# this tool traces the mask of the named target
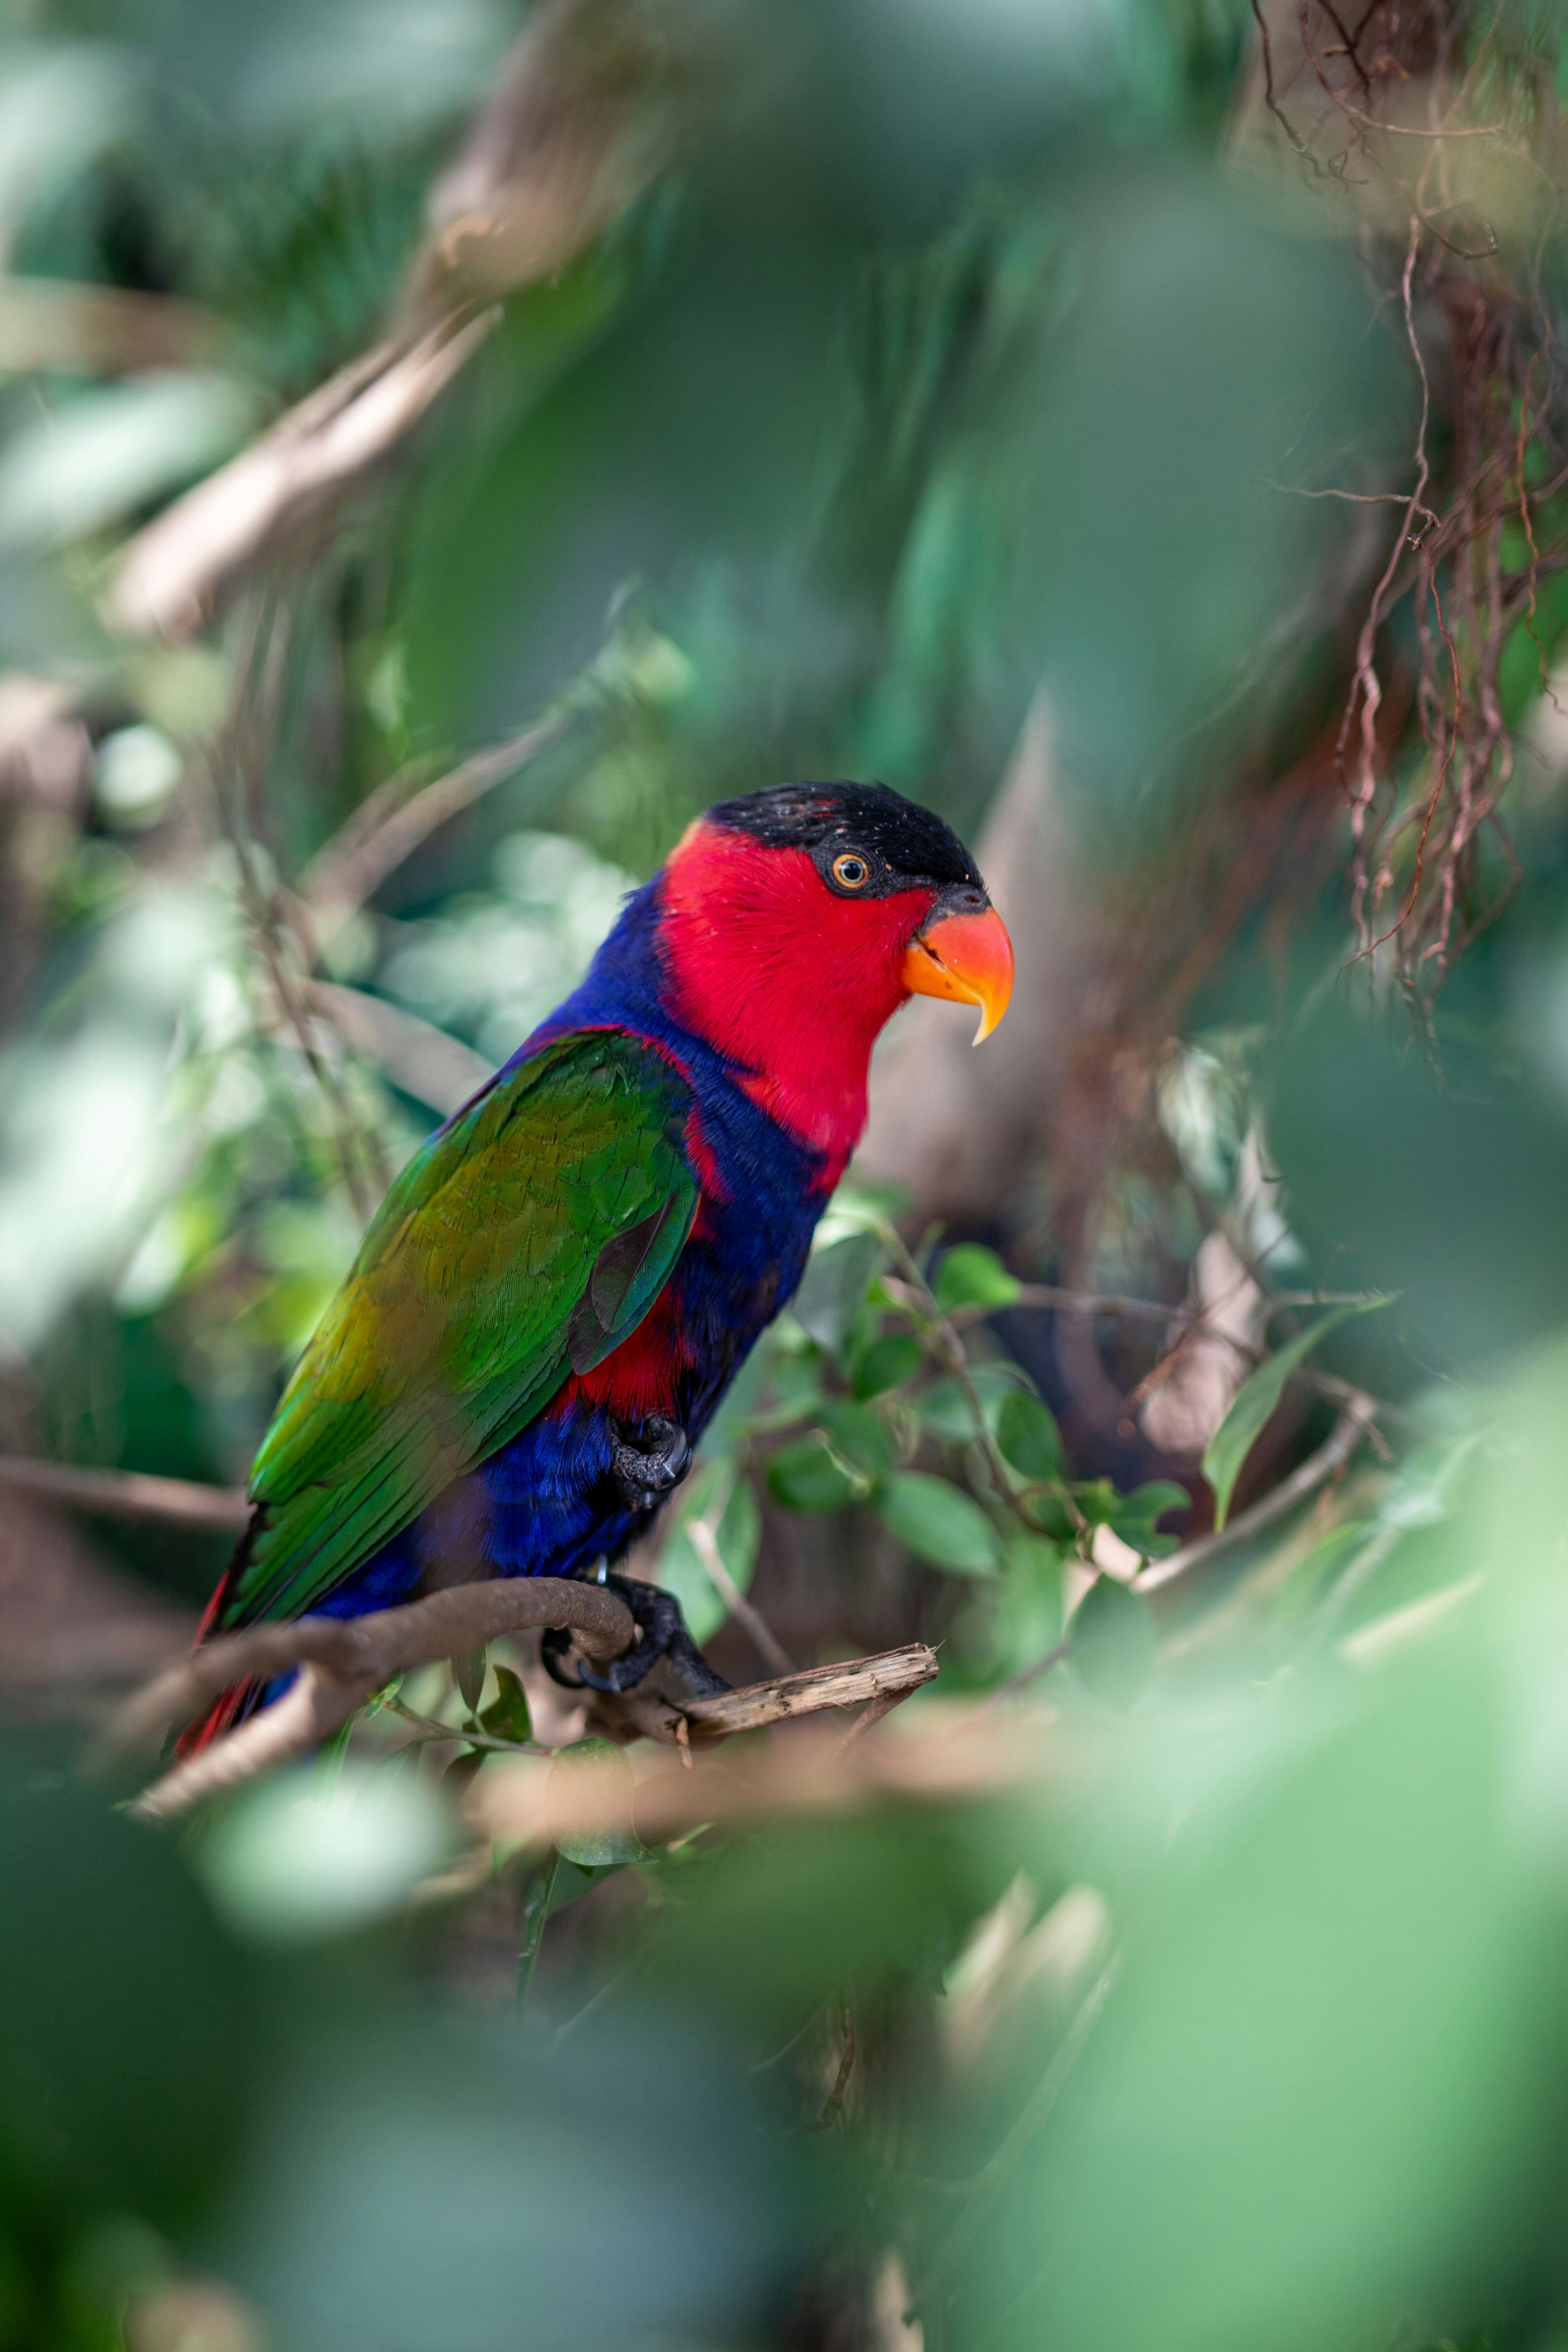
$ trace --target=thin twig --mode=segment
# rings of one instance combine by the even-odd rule
[[[833,1762],[840,1764],[864,1736],[898,1706],[910,1694],[908,1688],[889,1690],[872,1699],[842,1737],[834,1752]]]
[[[1253,1537],[1285,1515],[1343,1468],[1372,1425],[1374,1408],[1372,1400],[1356,1392],[1356,1408],[1345,1410],[1321,1448],[1268,1494],[1227,1522],[1223,1530],[1198,1538],[1164,1559],[1150,1562],[1132,1580],[1131,1590],[1143,1594],[1160,1591],[1225,1550]]]
[[[1011,1676],[978,1703],[977,1712],[994,1706],[1019,1695],[1037,1682],[1071,1654],[1075,1643],[1069,1636],[1059,1641],[1038,1658]]]
[[[237,1535],[245,1531],[252,1508],[243,1491],[127,1471],[82,1467],[16,1456],[0,1456],[0,1485],[93,1515],[132,1522],[152,1521],[197,1531]]]
[[[687,1522],[686,1529],[709,1577],[729,1611],[746,1629],[767,1664],[779,1675],[793,1675],[799,1669],[755,1607],[735,1583],[723,1562],[715,1533],[705,1516]]]
[[[399,779],[372,796],[302,873],[297,889],[318,926],[332,929],[360,906],[423,841],[496,786],[519,772],[562,736],[571,714],[554,711],[505,742],[468,757],[441,777],[411,793],[398,789]]]

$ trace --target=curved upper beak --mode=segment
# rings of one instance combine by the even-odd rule
[[[907,948],[902,965],[902,981],[909,992],[977,1005],[982,1015],[973,1043],[978,1045],[994,1030],[1007,1009],[1014,980],[1014,957],[1008,932],[994,909],[943,912],[940,900],[930,919]]]

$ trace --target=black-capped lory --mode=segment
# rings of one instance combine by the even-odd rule
[[[789,783],[721,803],[690,826],[656,877],[631,896],[583,982],[402,1170],[299,1363],[253,1465],[251,1525],[207,1612],[208,1632],[313,1612],[348,1618],[409,1600],[435,1586],[500,1576],[603,1577],[651,1523],[752,1345],[797,1289],[816,1224],[863,1130],[871,1047],[888,1019],[914,992],[979,1007],[981,1038],[1002,1018],[1013,983],[1011,943],[970,856],[946,823],[884,785]],[[636,1647],[590,1685],[630,1689],[666,1652],[702,1687],[721,1687],[689,1643],[672,1596],[616,1578],[641,1628]],[[189,1741],[196,1745],[262,1699],[254,1687],[222,1700]]]

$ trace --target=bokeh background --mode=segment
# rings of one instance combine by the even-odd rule
[[[0,20],[0,2347],[23,2352],[763,2352],[1560,2351],[1564,2343],[1568,1285],[1568,268],[1565,26],[1544,0],[9,0]],[[878,777],[938,809],[973,842],[1018,950],[1014,1010],[981,1055],[951,1007],[910,1007],[879,1050],[869,1133],[806,1277],[644,1555],[732,1680],[929,1640],[942,1674],[861,1743],[828,1819],[772,1738],[772,1798],[740,1822],[539,1843],[508,1774],[595,1727],[543,1695],[527,1643],[412,1677],[324,1760],[155,1830],[80,1763],[109,1707],[186,1643],[231,1546],[250,1454],[390,1173],[580,976],[621,900],[711,800],[796,777]]]

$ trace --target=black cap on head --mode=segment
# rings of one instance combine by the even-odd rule
[[[868,871],[853,887],[854,895],[882,896],[925,882],[945,891],[966,885],[984,895],[984,887],[972,857],[953,831],[935,814],[882,784],[829,782],[784,783],[719,803],[708,812],[708,822],[747,834],[774,847],[801,847],[810,853],[831,888],[846,890],[834,873],[845,858],[863,860]]]

